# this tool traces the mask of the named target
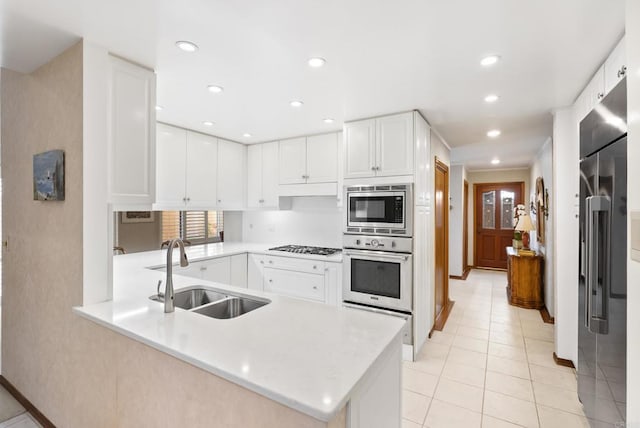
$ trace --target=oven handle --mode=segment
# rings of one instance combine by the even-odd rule
[[[352,251],[346,250],[342,253],[347,256],[365,256],[370,258],[381,259],[385,259],[405,261],[409,259],[410,255],[404,255],[379,251],[362,250]]]
[[[399,318],[406,320],[412,316],[409,314],[401,313],[393,311],[365,306],[343,302],[343,307],[347,308],[360,310],[368,312],[378,313],[387,315]]]

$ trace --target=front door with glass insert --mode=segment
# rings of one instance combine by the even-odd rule
[[[524,182],[513,182],[511,183],[491,183],[475,184],[475,234],[474,238],[475,258],[475,266],[480,267],[507,269],[506,247],[511,246],[514,233],[514,215],[515,205],[523,203]]]

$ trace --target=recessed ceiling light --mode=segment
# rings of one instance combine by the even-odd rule
[[[481,60],[481,65],[487,67],[485,66],[490,66],[495,64],[499,61],[500,57],[497,55],[491,55],[486,57]]]
[[[323,119],[323,122],[329,124],[333,123],[334,121],[334,119],[330,118],[327,118]]]
[[[496,158],[495,158],[491,160],[491,163],[494,165],[496,165],[500,163],[500,160]]]
[[[290,102],[290,105],[293,107],[301,107],[304,103],[302,101],[296,100],[294,100]]]
[[[155,108],[156,111],[160,111],[163,110],[163,106],[159,105],[156,105]]]
[[[248,133],[244,133],[243,136],[243,137],[248,138],[252,137],[252,134]]]
[[[210,85],[207,87],[210,92],[215,93],[219,93],[223,92],[224,88],[220,86],[216,85]]]
[[[183,51],[191,53],[196,51],[198,50],[198,46],[194,43],[189,41],[178,41],[174,44]]]
[[[308,60],[308,65],[312,67],[317,68],[322,67],[326,62],[327,61],[323,58],[319,57],[313,57]]]
[[[203,125],[208,126],[213,126],[214,124],[214,122],[210,121],[205,121],[204,120]]]
[[[494,94],[488,94],[484,99],[484,101],[488,103],[492,103],[496,102],[499,98],[499,96]]]
[[[491,138],[495,138],[501,135],[501,131],[496,129],[495,129],[487,132],[487,136]]]

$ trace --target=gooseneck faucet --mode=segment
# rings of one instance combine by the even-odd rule
[[[177,244],[179,248],[180,254],[180,267],[186,267],[189,263],[185,252],[183,240],[179,239],[171,240],[167,249],[167,255],[166,280],[164,298],[164,312],[169,313],[174,312],[174,291],[172,279],[172,258],[173,250]]]

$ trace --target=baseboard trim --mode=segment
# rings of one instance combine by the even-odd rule
[[[434,325],[433,330],[442,331],[444,327],[454,305],[456,301],[448,300],[447,304],[445,305],[440,313],[436,319]]]
[[[54,424],[41,412],[21,393],[2,375],[0,375],[0,383],[30,414],[41,425],[45,428],[56,428]]]
[[[461,276],[454,275],[450,275],[449,278],[451,279],[462,280],[466,280],[471,270],[471,268],[469,267],[467,267]]]
[[[565,367],[574,368],[575,370],[575,366],[572,361],[567,359],[559,358],[555,352],[553,352],[553,356],[554,360],[557,365]]]
[[[551,324],[555,324],[555,318],[550,316],[550,315],[545,305],[539,310],[540,312],[540,314],[545,324],[546,323]]]

